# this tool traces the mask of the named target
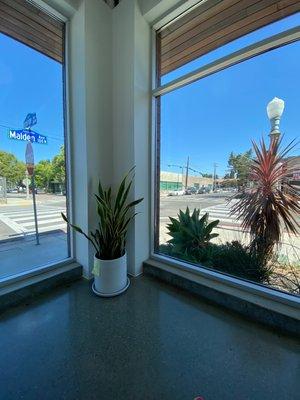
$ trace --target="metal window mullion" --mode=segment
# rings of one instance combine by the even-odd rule
[[[300,27],[296,27],[258,42],[226,56],[204,66],[190,73],[184,75],[166,84],[154,89],[152,93],[155,97],[163,95],[203,78],[251,58],[284,45],[294,42],[300,39]]]

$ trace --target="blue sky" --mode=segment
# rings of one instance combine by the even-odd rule
[[[218,174],[226,173],[228,156],[231,151],[243,152],[251,147],[251,139],[258,139],[269,132],[269,123],[266,113],[266,105],[275,96],[285,99],[286,107],[282,118],[281,127],[287,141],[299,136],[300,98],[300,76],[299,72],[300,42],[298,42],[267,53],[225,70],[162,97],[162,148],[161,152],[162,170],[179,171],[175,168],[168,168],[168,164],[184,164],[188,155],[193,168],[211,174],[214,162],[218,163]],[[8,128],[22,128],[25,116],[30,112],[37,112],[38,123],[33,129],[48,137],[48,145],[34,144],[36,161],[54,157],[63,143],[63,92],[62,67],[59,63],[0,33],[0,149],[14,153],[19,159],[24,160],[26,142],[19,142],[8,139]],[[300,24],[300,13],[254,32],[184,66],[164,77],[163,83],[204,64],[244,46]]]
[[[223,175],[227,169],[227,161],[230,152],[243,152],[251,148],[251,139],[259,140],[263,136],[267,137],[270,127],[266,112],[267,103],[276,96],[285,100],[285,109],[281,122],[281,130],[285,136],[285,142],[299,137],[300,111],[300,76],[299,72],[300,58],[300,41],[266,53],[203,79],[163,96],[162,101],[161,142],[161,166],[162,170],[178,172],[179,168],[169,168],[168,164],[184,164],[189,155],[191,166],[205,173],[212,173],[214,161],[218,164],[217,174]],[[300,19],[299,14],[295,15],[254,33],[205,57],[205,61],[201,58],[173,72],[164,78],[164,83],[203,64],[240,47],[292,27],[299,25]],[[299,147],[295,153],[300,153]]]
[[[24,120],[28,112],[37,112],[38,124],[32,128],[34,130],[48,137],[48,145],[34,144],[35,158],[37,162],[42,159],[51,158],[59,152],[60,146],[64,143],[63,132],[63,96],[62,65],[57,62],[22,44],[0,33],[0,150],[4,150],[15,154],[19,159],[24,161],[25,155],[26,142],[20,142],[8,139],[8,130],[7,126],[17,129],[22,129]]]

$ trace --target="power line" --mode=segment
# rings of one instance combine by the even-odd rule
[[[203,173],[189,166],[189,156],[188,156],[186,165],[170,164],[168,164],[168,167],[177,167],[182,169],[182,178],[184,174],[184,169],[186,170],[185,181],[185,186],[187,189],[188,183],[189,170],[197,173],[203,176]]]

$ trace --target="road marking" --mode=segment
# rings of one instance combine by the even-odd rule
[[[43,225],[54,222],[59,222],[63,221],[62,218],[57,218],[55,219],[39,220],[38,221],[38,226]],[[29,226],[33,226],[35,225],[34,221],[32,222],[30,222],[22,223],[22,226],[27,228]]]
[[[210,206],[201,210],[200,215],[204,215],[207,211],[209,215],[209,220],[215,219],[219,219],[220,223],[224,222],[224,225],[231,225],[236,227],[240,227],[241,226],[241,222],[238,218],[233,215],[229,214],[231,213],[231,205],[227,204],[221,204],[214,206]]]
[[[23,212],[13,212],[15,211],[10,212],[0,213],[0,220],[18,234],[25,235],[32,232],[35,228],[34,215],[33,210],[27,210]],[[66,212],[66,209],[50,209],[52,210],[38,211],[38,226],[40,232],[44,232],[51,231],[59,229],[64,229],[66,232],[67,224],[63,222],[60,212]]]
[[[39,227],[39,233],[48,232],[50,232],[52,230],[64,230],[62,231],[67,232],[67,228],[66,224],[57,224],[59,225],[55,225],[55,229],[53,229],[49,230],[49,227],[45,226],[46,227]],[[30,230],[29,228],[27,231],[27,234],[34,233],[35,231],[35,229]]]
[[[30,210],[22,212],[16,211],[18,212],[9,212],[1,213],[1,215],[5,215],[11,217],[12,217],[15,219],[14,217],[17,217],[27,215],[33,215],[33,209]],[[37,210],[38,215],[51,214],[56,213],[65,212],[65,209],[60,210],[42,211]]]
[[[20,225],[9,218],[5,216],[2,214],[0,214],[0,220],[9,227],[17,233],[20,234],[24,234],[26,233],[26,229],[25,229]]]
[[[62,221],[62,218],[60,214],[60,213],[57,212],[55,213],[46,213],[42,214],[38,213],[38,220],[43,219],[50,217],[59,216]],[[22,221],[30,220],[34,217],[33,214],[34,213],[31,213],[32,215],[20,217],[19,215],[17,218],[14,218],[14,222],[15,221],[22,223]]]

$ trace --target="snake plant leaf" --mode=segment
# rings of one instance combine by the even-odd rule
[[[116,192],[115,198],[111,187],[104,189],[100,180],[98,187],[98,193],[95,194],[96,206],[98,216],[97,229],[91,232],[89,236],[79,227],[70,223],[62,213],[62,218],[67,222],[72,229],[86,237],[93,245],[96,251],[97,256],[101,259],[108,260],[118,258],[124,255],[125,251],[126,239],[128,229],[130,224],[137,215],[137,213],[132,212],[132,209],[142,201],[142,198],[129,202],[128,201],[129,194],[132,187],[133,178],[132,174],[134,166],[126,175],[121,182]]]
[[[61,215],[65,222],[78,233],[83,235],[87,240],[91,242],[97,253],[98,249],[96,244],[93,239],[86,234],[81,228],[75,225],[70,223],[64,213],[61,213]]]

